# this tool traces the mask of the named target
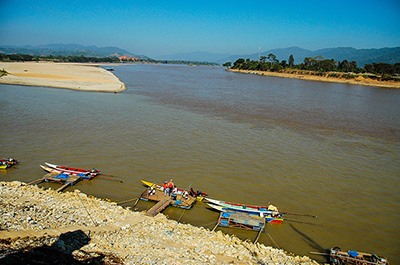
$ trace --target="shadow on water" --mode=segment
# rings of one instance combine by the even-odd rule
[[[310,245],[313,248],[321,252],[327,251],[326,250],[326,248],[324,248],[311,238],[296,228],[295,228],[293,224],[290,224],[293,230],[303,237],[304,241]]]
[[[35,265],[48,264],[59,264],[64,265],[71,264],[75,265],[86,264],[122,264],[122,262],[119,258],[99,253],[87,253],[81,250],[85,257],[77,259],[72,253],[76,250],[78,250],[90,242],[90,238],[81,230],[78,230],[61,234],[58,240],[50,246],[46,245],[34,248],[28,247],[19,250],[8,254],[2,253],[0,256],[0,264],[6,265],[23,264],[31,264]],[[106,257],[111,262],[106,261]]]
[[[297,233],[301,236],[306,243],[314,249],[321,253],[329,253],[329,251],[325,248],[324,248],[320,245],[314,240],[310,237],[296,228],[293,224],[290,224],[290,227]],[[327,262],[328,262],[327,257],[322,258]]]

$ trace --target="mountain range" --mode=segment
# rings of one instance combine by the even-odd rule
[[[320,56],[326,59],[333,59],[337,61],[341,61],[345,60],[357,62],[358,66],[363,67],[367,64],[383,62],[392,64],[400,62],[400,47],[373,49],[357,49],[350,47],[342,47],[321,49],[313,51],[296,47],[291,47],[287,48],[273,49],[260,53],[261,57],[273,53],[279,61],[285,60],[288,61],[289,56],[293,55],[295,60],[295,64],[299,64],[303,62],[306,57],[315,57]],[[118,57],[123,56],[132,57],[136,57],[140,59],[149,59],[149,57],[144,55],[138,55],[117,47],[108,47],[86,46],[78,44],[50,44],[34,46],[29,45],[25,46],[0,46],[0,53],[10,54],[15,53],[28,54],[36,56],[78,56],[83,55],[87,57],[110,57],[114,56]],[[222,64],[226,62],[233,62],[240,58],[247,59],[258,60],[259,53],[238,55],[202,52],[180,53],[170,55],[160,56],[154,59],[163,60],[173,60],[211,62]]]
[[[148,59],[148,57],[143,55],[137,55],[120,48],[116,47],[98,47],[93,45],[91,46],[85,46],[78,44],[48,44],[46,45],[42,45],[34,46],[30,45],[22,46],[6,46],[4,45],[0,47],[0,53],[13,54],[17,53],[24,54],[28,54],[34,56],[47,56],[51,55],[56,56],[78,56],[83,55],[87,57],[121,57],[119,56],[135,57],[141,59]]]
[[[392,64],[400,62],[400,47],[373,49],[357,49],[350,47],[342,47],[321,49],[313,51],[296,47],[291,47],[287,48],[273,49],[267,51],[261,52],[260,56],[268,56],[268,54],[274,54],[279,61],[285,60],[288,61],[290,55],[293,55],[295,60],[295,64],[299,64],[303,62],[306,57],[315,57],[320,56],[326,59],[333,59],[337,61],[341,61],[345,60],[357,62],[358,66],[362,67],[367,64],[383,62]],[[168,55],[162,58],[172,58],[189,61],[194,60],[198,61],[203,61],[205,60],[222,64],[226,62],[233,62],[240,58],[246,59],[259,60],[259,53],[240,55],[230,55],[213,53],[197,52],[192,52],[192,53]]]

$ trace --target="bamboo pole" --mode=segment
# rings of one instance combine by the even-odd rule
[[[261,228],[260,229],[254,242],[255,245],[258,240],[260,236],[262,231],[263,231],[264,226]]]

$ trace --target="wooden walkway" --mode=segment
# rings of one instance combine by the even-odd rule
[[[74,185],[78,182],[82,180],[82,177],[80,176],[71,175],[67,178],[66,179],[60,178],[55,178],[60,174],[49,173],[44,176],[44,177],[37,180],[33,181],[27,184],[30,185],[39,184],[45,181],[49,182],[53,182],[61,184],[63,184],[63,185],[55,191],[60,192],[62,191],[68,187]]]
[[[155,193],[151,195],[148,194],[148,189],[147,189],[141,194],[140,199],[146,201],[154,201],[159,202],[146,212],[147,217],[148,216],[153,216],[153,217],[170,205],[186,209],[190,209],[194,204],[198,200],[194,197],[190,196],[189,195],[187,199],[181,197],[183,196],[182,195],[178,195],[175,200],[170,196],[169,195],[165,196],[163,191],[155,190]]]
[[[153,217],[155,216],[167,207],[167,206],[171,204],[172,200],[171,196],[167,196],[162,199],[155,205],[146,212],[145,215]]]
[[[212,230],[213,232],[219,226],[226,227],[243,229],[248,230],[258,231],[257,237],[254,242],[255,243],[257,242],[260,236],[261,232],[265,230],[265,218],[252,215],[244,213],[240,213],[231,211],[221,211],[220,215],[216,225]]]

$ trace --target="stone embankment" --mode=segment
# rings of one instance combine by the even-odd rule
[[[253,244],[219,232],[213,232],[207,229],[177,222],[169,219],[163,214],[158,214],[155,218],[145,216],[143,212],[135,212],[108,201],[86,195],[77,190],[73,192],[58,193],[51,189],[47,190],[20,182],[0,182],[0,213],[2,217],[0,221],[0,264],[14,264],[23,263],[27,260],[44,258],[49,262],[49,256],[53,256],[53,262],[60,262],[64,264],[81,264],[95,261],[104,264],[318,264],[307,257],[286,255],[284,251],[260,244]]]

